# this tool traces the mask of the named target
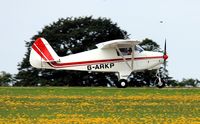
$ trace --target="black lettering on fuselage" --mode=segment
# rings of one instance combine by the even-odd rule
[[[87,70],[92,70],[92,69],[91,65],[88,65],[87,68]]]
[[[110,68],[114,67],[114,63],[110,63]]]
[[[95,70],[106,69],[110,69],[114,67],[115,66],[114,63],[107,63],[103,64],[91,65],[89,65],[87,66],[87,70]]]
[[[104,64],[100,64],[100,69],[104,69]]]
[[[95,65],[95,70],[96,70],[100,69],[99,65]]]
[[[109,69],[111,67],[109,65],[111,64],[103,64],[105,65],[105,69]]]

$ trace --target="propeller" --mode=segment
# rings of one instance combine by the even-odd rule
[[[164,68],[166,71],[166,66],[167,62],[166,64],[167,61],[166,61],[168,58],[166,46],[166,40],[165,38],[164,51],[163,57],[164,61]]]

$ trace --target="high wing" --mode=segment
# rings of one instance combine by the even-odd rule
[[[136,45],[140,43],[140,41],[137,41],[129,39],[117,39],[119,40],[115,40],[107,41],[102,43],[96,44],[97,47],[101,49],[112,48],[117,48],[115,47],[122,48],[129,48]]]

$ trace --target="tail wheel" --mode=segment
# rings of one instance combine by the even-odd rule
[[[117,83],[116,81],[116,86],[119,88],[125,88],[129,85],[128,84],[127,80],[123,79],[120,79]]]
[[[165,80],[164,80],[161,78],[157,78],[155,81],[155,83],[158,88],[162,88],[165,87],[165,82],[166,84]]]

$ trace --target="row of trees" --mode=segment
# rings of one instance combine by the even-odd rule
[[[92,73],[76,71],[60,71],[50,70],[36,69],[31,66],[29,62],[29,57],[32,45],[35,40],[39,37],[43,37],[48,40],[48,41],[59,56],[63,56],[89,50],[96,48],[95,44],[102,42],[111,40],[116,39],[125,39],[129,37],[129,35],[126,31],[121,29],[117,24],[112,22],[110,19],[104,18],[99,18],[95,19],[91,17],[82,17],[78,18],[65,18],[67,19],[62,18],[55,22],[49,25],[45,26],[42,30],[32,37],[30,41],[26,42],[27,51],[21,63],[19,63],[18,68],[19,72],[13,77],[9,74],[4,72],[0,78],[0,85],[7,85],[4,83],[13,82],[15,86],[105,86],[109,85],[112,86],[117,79],[115,73]],[[138,83],[137,79],[140,80],[140,78],[145,76],[145,80],[153,80],[154,71],[149,71],[145,72],[139,73],[134,73],[135,77],[133,78],[132,82],[134,82],[132,86],[141,86],[146,85],[150,86],[152,83]],[[140,45],[146,50],[155,51],[159,51],[160,47],[157,43],[149,39],[144,39]],[[179,84],[175,81],[171,81],[177,84]]]
[[[81,82],[78,86],[113,86],[113,82],[108,79],[102,79],[102,77],[98,75],[99,77],[94,79],[90,76],[88,74],[88,76],[83,78],[82,83]],[[172,87],[200,87],[200,80],[196,79],[188,78],[190,79],[182,79],[182,81],[173,80],[169,80],[167,86]],[[0,86],[19,86],[15,77],[15,75],[13,75],[4,71],[1,71],[0,74]],[[128,85],[131,86],[140,86],[138,87],[145,86],[150,86],[150,84],[146,84],[142,82],[133,82],[133,81]],[[30,85],[25,85],[28,86],[41,86],[41,83],[36,83],[38,84]],[[73,86],[77,86],[77,85],[74,84]],[[95,73],[91,73],[94,75],[95,75]],[[24,85],[19,85],[22,86]]]

